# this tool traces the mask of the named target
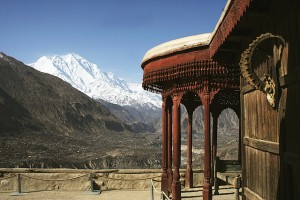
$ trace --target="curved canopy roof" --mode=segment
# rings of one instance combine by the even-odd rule
[[[238,23],[246,11],[250,4],[251,0],[228,0],[220,18],[213,32],[180,38],[160,44],[147,51],[142,60],[141,66],[144,72],[143,79],[143,88],[155,92],[170,91],[175,84],[178,91],[181,89],[183,90],[201,88],[207,83],[206,79],[209,78],[210,82],[210,87],[215,89],[228,88],[239,89],[239,75],[238,56],[236,56],[236,51],[241,49],[239,37],[244,37],[243,26],[239,31]],[[230,34],[234,35],[228,40]]]
[[[182,51],[194,48],[203,46],[207,46],[209,44],[211,36],[211,33],[204,33],[206,34],[202,34],[191,36],[185,37],[173,40],[163,43],[148,50],[142,60],[142,64],[154,58],[155,58],[168,55],[173,53]]]

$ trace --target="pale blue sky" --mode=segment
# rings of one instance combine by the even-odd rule
[[[26,63],[31,63],[44,55],[64,54],[74,52],[99,66],[104,72],[111,72],[129,82],[138,83],[142,82],[142,70],[140,66],[141,61],[147,50],[163,42],[187,36],[203,33],[212,32],[228,0],[0,0],[0,50],[9,55]]]

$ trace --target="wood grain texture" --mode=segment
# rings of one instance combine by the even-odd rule
[[[265,140],[260,140],[252,138],[244,137],[244,144],[247,146],[257,149],[267,152],[275,154],[279,154],[279,143],[267,141]]]

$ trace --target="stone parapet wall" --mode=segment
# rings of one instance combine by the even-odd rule
[[[133,189],[145,189],[151,187],[150,180],[152,179],[155,187],[160,191],[161,169],[122,169],[109,172],[95,172],[95,170],[85,170],[76,172],[76,170],[68,171],[64,174],[62,170],[60,173],[55,172],[51,173],[51,169],[47,169],[46,171],[41,173],[39,169],[38,172],[20,170],[17,172],[4,172],[0,170],[0,192],[18,191],[18,174],[20,174],[21,180],[21,188],[22,192],[47,191],[57,190],[68,191],[86,191],[91,190],[91,182],[90,180],[91,174],[94,182],[93,187],[97,191],[101,186],[101,190],[110,190]],[[202,170],[197,170],[194,174],[194,186],[202,185],[203,175]],[[181,170],[180,174],[181,174],[182,187],[184,187],[185,171]]]

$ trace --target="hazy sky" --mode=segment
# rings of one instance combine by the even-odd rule
[[[35,62],[40,57],[44,55],[64,54],[74,52],[82,56],[91,62],[97,64],[104,72],[111,72],[129,82],[141,83],[142,77],[141,61],[147,50],[161,43],[182,37],[204,33],[212,32],[219,18],[227,0],[0,0],[0,50],[7,54],[27,63]]]

